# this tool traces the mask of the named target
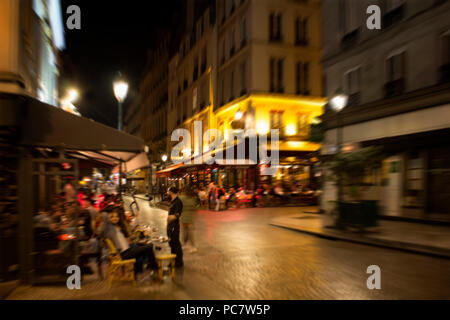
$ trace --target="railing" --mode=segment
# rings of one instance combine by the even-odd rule
[[[398,7],[386,13],[383,17],[383,28],[387,28],[398,22],[402,20],[404,16],[405,7],[404,3]]]
[[[344,35],[341,42],[343,48],[344,47],[346,49],[351,47],[355,45],[358,41],[360,33],[360,29],[358,28]]]
[[[399,79],[397,80],[391,81],[385,84],[384,88],[386,97],[391,97],[402,94],[404,91],[404,79]]]
[[[360,93],[358,92],[349,95],[348,102],[347,107],[356,106],[360,104]]]
[[[439,72],[440,70],[440,79],[441,83],[449,82],[450,80],[450,63],[446,64],[441,66]]]

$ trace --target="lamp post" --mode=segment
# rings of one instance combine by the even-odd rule
[[[342,137],[342,129],[341,125],[340,112],[346,107],[348,100],[348,96],[340,89],[338,89],[335,94],[331,99],[330,102],[332,109],[336,112],[337,130],[337,139],[336,154],[341,153]],[[338,202],[341,202],[343,197],[342,191],[342,179],[340,175],[338,177]]]
[[[118,80],[113,83],[114,94],[118,102],[118,130],[121,131],[122,129],[122,103],[125,99],[127,95],[128,89],[128,83],[127,83],[123,80]]]

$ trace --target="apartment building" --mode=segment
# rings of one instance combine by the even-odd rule
[[[217,35],[215,21],[215,7],[213,6],[206,9],[192,25],[187,27],[188,32],[183,36],[178,51],[171,59],[169,65],[169,109],[168,126],[169,130],[167,155],[170,155],[171,147],[177,142],[172,142],[170,134],[177,128],[184,128],[190,130],[193,146],[194,132],[194,121],[202,121],[202,134],[209,128],[215,127],[213,112],[213,104],[215,96],[215,81],[217,72],[216,61]],[[190,155],[194,150],[186,150]]]
[[[386,157],[378,179],[372,178],[372,188],[368,188],[368,196],[379,199],[384,215],[442,219],[450,213],[449,199],[450,195],[450,103],[449,63],[450,55],[450,2],[431,0],[379,0],[373,1],[323,0],[323,65],[326,82],[326,95],[331,98],[339,88],[349,96],[348,104],[339,115],[342,126],[342,136],[345,149],[350,150],[373,145],[383,146]],[[325,139],[322,154],[333,154],[336,144],[337,114],[327,107],[324,117]],[[374,3],[382,9],[382,30],[367,30],[365,9]],[[336,190],[330,182],[325,184],[323,206],[327,209],[327,204],[336,197]]]
[[[161,36],[155,50],[150,51],[144,74],[139,89],[140,119],[141,117],[140,134],[149,148],[148,154],[151,165],[149,169],[147,180],[152,184],[156,184],[156,179],[155,172],[162,163],[161,157],[166,151],[168,116],[168,80],[170,35]]]
[[[276,177],[259,180],[259,166],[251,163],[247,166],[191,169],[190,173],[183,176],[188,179],[192,177],[200,184],[215,181],[226,186],[239,185],[248,188],[254,188],[256,183],[294,182],[293,180],[309,183],[312,156],[321,146],[309,140],[311,124],[322,114],[325,101],[322,97],[321,54],[320,36],[321,20],[319,1],[295,1],[255,0],[229,1],[217,0],[213,5],[215,17],[211,17],[211,11],[206,11],[202,21],[209,18],[210,23],[205,32],[207,67],[203,70],[208,74],[210,105],[204,102],[206,89],[199,89],[196,71],[198,66],[197,57],[202,55],[202,45],[193,40],[193,35],[186,36],[177,55],[172,58],[169,69],[169,101],[176,121],[172,118],[169,128],[184,127],[190,129],[192,137],[194,119],[209,123],[202,128],[218,128],[225,139],[231,138],[233,130],[252,129],[261,134],[269,134],[271,129],[279,129],[282,140],[280,144],[280,154],[282,164]],[[194,150],[186,150],[185,157],[196,156]],[[202,23],[198,21],[196,27],[198,36]],[[203,152],[208,152],[207,141],[203,146]],[[200,71],[199,78],[205,75]]]
[[[286,184],[297,183],[307,184],[311,182],[312,154],[320,148],[319,144],[310,141],[310,126],[322,114],[325,101],[322,97],[321,54],[321,24],[320,1],[259,0],[227,1],[217,0],[218,48],[217,102],[215,112],[217,126],[227,140],[230,136],[229,132],[238,129],[253,129],[259,134],[269,134],[271,129],[278,129],[280,136],[280,159],[281,165],[275,177],[263,176],[257,182],[280,183]],[[247,172],[231,172],[224,176],[234,176],[240,185],[253,186],[254,176],[258,176],[258,168],[251,169]]]

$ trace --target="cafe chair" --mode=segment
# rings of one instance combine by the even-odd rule
[[[105,242],[109,251],[109,255],[108,278],[108,288],[111,288],[112,282],[115,281],[131,281],[136,286],[135,274],[134,269],[135,259],[131,259],[123,260],[114,245],[110,239],[106,238]]]
[[[156,256],[156,258],[158,265],[158,274],[159,280],[163,281],[163,262],[165,261],[169,261],[170,264],[169,265],[171,268],[171,274],[172,280],[175,280],[175,262],[176,254],[163,254],[165,255],[160,255]]]

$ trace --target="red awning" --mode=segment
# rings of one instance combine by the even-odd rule
[[[172,171],[182,167],[183,165],[183,163],[178,163],[180,164],[176,164],[169,167],[156,172],[158,178],[161,177],[170,177],[170,175]]]

